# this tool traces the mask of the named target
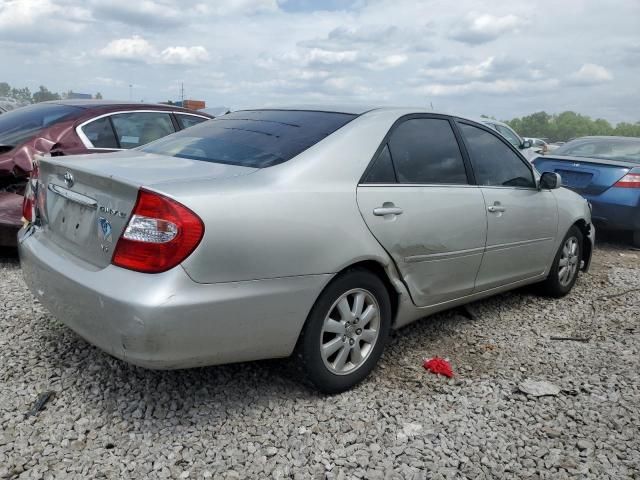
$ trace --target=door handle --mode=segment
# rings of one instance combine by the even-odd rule
[[[488,211],[492,213],[505,212],[506,210],[506,208],[502,206],[498,205],[492,205],[487,208]]]
[[[384,206],[382,207],[378,207],[373,209],[373,215],[377,216],[396,215],[400,215],[403,213],[403,209],[398,207],[392,206]]]

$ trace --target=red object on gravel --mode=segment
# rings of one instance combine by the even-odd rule
[[[427,370],[435,374],[439,374],[451,378],[454,376],[451,365],[445,359],[438,357],[433,358],[424,360],[423,367]]]

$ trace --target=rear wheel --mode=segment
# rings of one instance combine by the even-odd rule
[[[391,311],[389,295],[383,282],[374,274],[364,269],[355,269],[346,272],[335,279],[321,294],[309,315],[299,343],[298,353],[306,377],[320,390],[326,393],[337,393],[348,389],[360,382],[371,372],[381,355],[388,336],[391,320]]]
[[[583,236],[581,232],[576,226],[572,226],[564,238],[557,253],[547,278],[542,284],[543,293],[555,297],[562,297],[569,293],[573,287],[577,279],[579,273],[582,256]]]

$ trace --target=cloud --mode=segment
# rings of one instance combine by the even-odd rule
[[[4,39],[15,42],[36,43],[60,40],[70,34],[82,32],[88,23],[93,21],[90,12],[81,5],[66,5],[61,2],[54,2],[50,0],[2,0],[0,4],[0,40]]]
[[[131,36],[133,37],[117,39],[110,42],[97,53],[102,56],[112,60],[131,61],[144,63],[156,55],[154,47],[145,39],[137,35]]]
[[[470,13],[463,21],[461,27],[455,30],[449,37],[453,39],[468,44],[480,44],[492,41],[505,34],[515,32],[518,28],[524,24],[524,21],[512,14],[501,16],[496,16],[489,14],[478,14]]]
[[[405,54],[392,54],[376,59],[374,61],[367,63],[367,67],[373,70],[384,70],[398,67],[404,64],[408,61],[409,57]]]
[[[205,61],[209,59],[209,55],[205,47],[201,46],[184,47],[180,46],[176,46],[174,47],[169,47],[165,49],[160,53],[159,58],[161,63],[176,65],[194,65]]]
[[[151,0],[110,0],[106,2],[103,0],[91,0],[90,5],[96,17],[113,20],[127,24],[138,25],[149,27],[159,26],[157,27],[174,26],[184,22],[187,20],[184,9],[179,9],[177,5],[173,5],[170,3]],[[188,5],[185,10],[189,11]]]
[[[207,13],[220,16],[245,15],[252,15],[267,12],[275,12],[279,10],[279,5],[277,0],[220,0],[205,4],[203,3],[199,5],[201,13]]]
[[[582,65],[580,69],[569,76],[568,80],[570,84],[579,85],[591,85],[609,82],[613,80],[613,75],[603,66],[591,63],[587,63]]]
[[[544,81],[530,81],[518,79],[503,79],[485,82],[481,81],[474,81],[462,84],[446,84],[438,83],[419,86],[415,90],[421,94],[433,96],[456,96],[474,94],[491,94],[495,95],[510,94],[530,94],[554,90],[561,84],[556,78],[551,78]]]
[[[209,54],[205,47],[201,46],[193,46],[189,47],[179,46],[171,46],[160,51],[148,41],[138,35],[133,35],[132,37],[117,39],[110,42],[103,48],[98,51],[99,55],[111,60],[139,63],[156,64],[181,65],[194,65],[205,61],[209,59]]]

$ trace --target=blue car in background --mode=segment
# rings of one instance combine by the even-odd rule
[[[640,247],[640,138],[630,137],[594,137],[580,138],[569,142],[554,150],[552,154],[536,158],[533,162],[539,172],[554,172],[561,175],[563,186],[573,190],[585,197],[593,205],[592,218],[595,224],[603,229],[627,230],[633,232],[633,242],[636,247]]]

